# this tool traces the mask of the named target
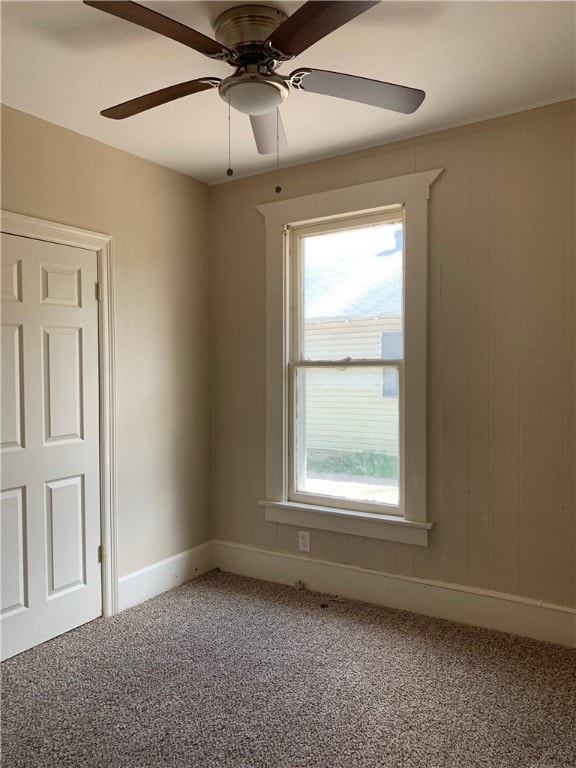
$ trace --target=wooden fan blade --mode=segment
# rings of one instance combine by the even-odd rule
[[[215,87],[220,83],[219,78],[204,78],[185,82],[164,88],[133,99],[103,110],[100,114],[105,117],[113,119],[123,119],[179,98]]]
[[[284,128],[279,111],[276,109],[267,113],[259,115],[250,115],[250,120],[257,148],[259,154],[263,155],[268,154],[274,154],[277,150],[277,144],[280,149],[287,149],[287,142]]]
[[[95,0],[84,0],[85,4],[89,6],[131,22],[167,37],[185,45],[207,56],[214,58],[224,58],[230,50],[214,40],[195,30],[137,3],[126,0],[99,1]]]
[[[299,54],[324,37],[366,11],[379,1],[343,0],[326,1],[322,0],[309,0],[287,19],[269,36],[267,43],[272,47],[273,51],[283,53],[285,60]]]
[[[330,71],[303,68],[294,71],[290,76],[290,84],[297,89],[354,101],[406,114],[413,113],[422,103],[426,94],[421,90],[376,80]]]

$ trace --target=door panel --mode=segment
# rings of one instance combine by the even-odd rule
[[[57,328],[43,327],[43,381],[44,385],[43,396],[45,433],[44,442],[81,440],[83,436],[82,421],[83,414],[81,377],[82,373],[82,328]]]
[[[48,598],[67,590],[85,585],[86,578],[83,548],[85,523],[84,519],[83,486],[83,476],[47,482],[45,486],[46,492],[47,563],[48,567]]]
[[[3,617],[28,607],[26,586],[25,539],[25,511],[24,488],[16,488],[1,492],[0,520],[1,524],[2,556],[1,613]]]
[[[2,234],[2,504],[1,508],[2,610],[0,623],[3,659],[101,615],[102,609],[101,567],[97,557],[100,542],[98,338],[98,312],[95,292],[97,265],[94,251]]]
[[[22,368],[23,361],[22,348],[22,332],[23,328],[21,324],[3,324],[1,342],[2,366],[2,407],[1,430],[1,451],[23,449],[24,404],[21,396],[23,383]]]
[[[1,271],[1,301],[22,301],[21,285],[22,277],[22,262],[18,259],[5,256],[2,258]]]
[[[42,296],[42,303],[46,305],[52,305],[78,307],[81,293],[81,270],[74,267],[54,264],[41,264]]]

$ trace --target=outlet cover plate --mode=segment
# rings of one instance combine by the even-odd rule
[[[299,551],[306,552],[310,552],[310,531],[305,531],[299,530],[298,535]]]

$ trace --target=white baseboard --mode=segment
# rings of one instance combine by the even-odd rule
[[[576,610],[513,595],[378,572],[348,565],[341,565],[294,554],[275,552],[223,541],[212,541],[212,565],[224,571],[285,584],[302,581],[309,589],[468,624],[576,648]]]
[[[197,576],[212,569],[212,542],[207,542],[203,544],[134,572],[120,579],[118,585],[118,607],[120,611],[138,604],[191,580]]]
[[[271,551],[216,539],[125,576],[119,580],[119,611],[129,608],[188,581],[216,566],[224,571],[285,584],[301,581],[312,590],[487,628],[576,648],[576,610],[518,596],[434,581],[428,581],[324,561],[295,554]]]

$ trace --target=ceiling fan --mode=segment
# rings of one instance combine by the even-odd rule
[[[318,41],[378,3],[372,0],[308,0],[290,16],[277,9],[261,5],[244,5],[232,8],[221,14],[215,22],[215,39],[137,3],[123,0],[100,1],[84,0],[85,4],[175,40],[211,58],[224,61],[235,70],[226,78],[204,77],[163,88],[103,110],[101,115],[114,119],[123,119],[184,96],[215,88],[223,100],[235,109],[249,115],[259,154],[268,154],[276,151],[278,137],[285,139],[277,108],[287,97],[291,88],[345,99],[407,114],[414,112],[426,97],[423,90],[337,72],[308,68],[298,68],[286,77],[276,71],[282,64],[298,55]]]

